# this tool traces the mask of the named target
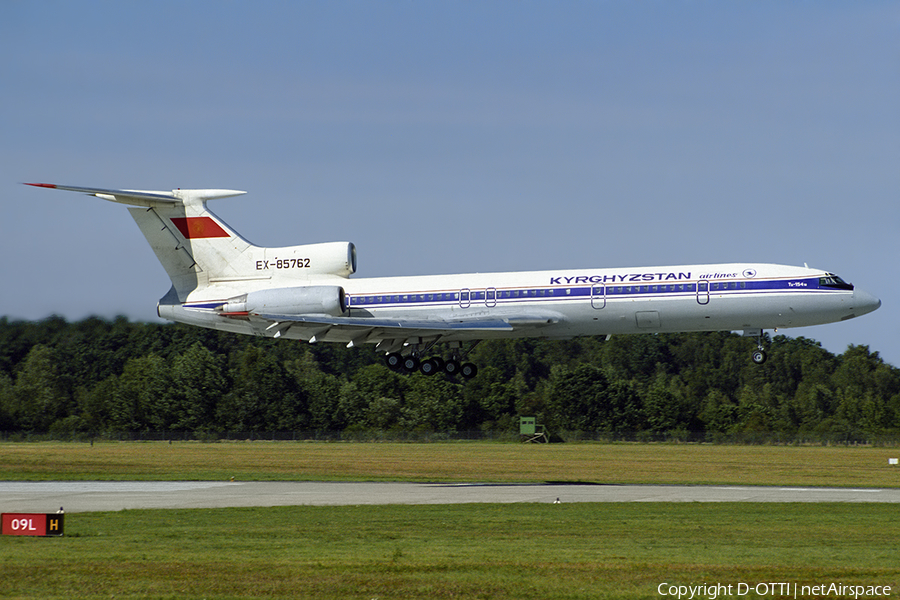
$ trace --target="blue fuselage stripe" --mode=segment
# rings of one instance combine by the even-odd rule
[[[609,300],[625,297],[657,298],[694,297],[698,295],[749,294],[790,291],[795,292],[823,292],[830,293],[846,291],[827,287],[820,287],[818,278],[780,280],[702,281],[687,283],[626,285],[555,286],[551,287],[461,289],[454,291],[442,291],[382,293],[367,294],[363,293],[348,294],[348,305],[352,308],[419,305],[425,304],[440,305],[448,304],[465,306],[470,303],[503,304],[540,301],[562,301],[578,298],[605,298]]]

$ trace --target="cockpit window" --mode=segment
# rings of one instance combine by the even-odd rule
[[[827,274],[819,279],[819,287],[825,287],[846,290],[854,290],[854,285],[847,283],[838,276],[830,273],[825,273]]]

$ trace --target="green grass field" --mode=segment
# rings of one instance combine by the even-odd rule
[[[521,599],[676,598],[659,594],[659,585],[731,585],[734,598],[759,597],[753,593],[737,596],[737,584],[769,583],[892,586],[891,599],[900,596],[900,520],[894,504],[605,503],[418,506],[291,507],[205,510],[149,510],[68,514],[65,538],[0,537],[0,598],[196,598],[425,599],[440,598]],[[900,472],[887,464],[893,448],[759,447],[647,444],[530,446],[472,443],[412,444],[256,443],[192,443],[0,444],[0,480],[93,479],[187,479],[300,480],[581,481],[655,483],[714,483],[896,487]],[[831,598],[848,596],[806,593],[798,586],[798,598]]]
[[[691,444],[588,443],[541,445],[506,443],[459,442],[417,444],[405,443],[199,442],[87,443],[44,442],[40,443],[0,443],[0,480],[228,480],[306,480],[496,482],[535,482],[556,481],[612,483],[777,485],[900,487],[900,467],[888,466],[888,458],[900,456],[899,448],[798,446],[742,446]]]
[[[66,537],[58,539],[3,538],[0,596],[22,598],[234,598],[259,597],[330,599],[411,598],[578,599],[659,597],[657,586],[786,582],[804,585],[837,582],[847,585],[891,585],[900,591],[900,565],[897,547],[900,531],[895,507],[886,505],[696,504],[525,504],[458,506],[300,507],[253,509],[133,511],[68,515]]]

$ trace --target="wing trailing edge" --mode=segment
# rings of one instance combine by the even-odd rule
[[[422,330],[438,332],[483,331],[514,331],[514,326],[502,319],[445,320],[372,318],[368,317],[337,317],[326,315],[289,315],[267,314],[252,314],[268,321],[283,323],[292,323],[312,325],[324,325],[336,327],[400,330]]]

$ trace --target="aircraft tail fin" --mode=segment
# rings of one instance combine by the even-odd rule
[[[240,277],[234,266],[243,262],[236,260],[253,246],[209,210],[206,205],[207,200],[242,195],[244,191],[213,189],[175,190],[170,192],[73,187],[50,184],[26,184],[38,187],[80,192],[129,206],[129,211],[170,278],[178,298],[183,302],[190,292],[228,276]]]
[[[332,242],[273,248],[255,246],[241,236],[207,208],[207,200],[242,195],[243,191],[219,189],[177,189],[170,192],[130,190],[116,190],[30,183],[31,186],[80,192],[129,206],[129,211],[172,281],[173,288],[164,298],[164,304],[184,303],[193,292],[202,292],[192,296],[192,300],[202,301],[208,299],[229,297],[256,287],[288,287],[308,284],[312,277],[346,278],[356,271],[356,249],[350,242]]]

